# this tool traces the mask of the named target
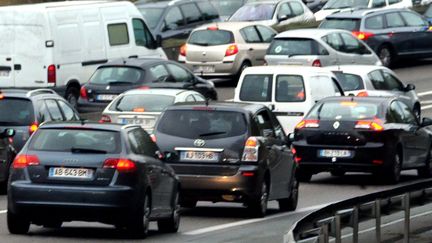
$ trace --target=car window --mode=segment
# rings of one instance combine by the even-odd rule
[[[164,22],[164,29],[163,27],[162,31],[174,30],[179,28],[179,27],[184,25],[182,13],[178,7],[172,7],[168,12],[166,15]]]
[[[360,55],[367,54],[371,54],[371,52],[367,49],[365,45],[363,44],[356,38],[351,34],[341,33],[342,41],[343,39],[344,45],[343,52],[348,53],[358,54]]]
[[[377,8],[386,6],[386,4],[385,0],[372,0],[372,6],[373,8]]]
[[[35,121],[34,116],[34,111],[32,102],[28,99],[14,98],[3,97],[0,101],[0,126],[29,126]]]
[[[157,147],[146,132],[142,129],[138,128],[128,132],[128,140],[131,147],[132,153],[144,155],[152,157],[156,154],[157,148]]]
[[[117,24],[108,24],[108,32],[109,42],[111,46],[122,45],[128,44],[129,42],[129,38],[127,24],[125,23],[119,23]]]
[[[151,29],[155,29],[157,26],[162,15],[164,11],[164,8],[150,8],[147,6],[138,6],[139,11],[140,11],[147,23]]]
[[[405,103],[398,101],[395,102],[401,107],[401,108],[403,115],[403,123],[408,124],[417,124],[417,120],[412,111]]]
[[[63,120],[63,117],[60,110],[58,105],[56,101],[51,99],[47,99],[49,100],[45,100],[45,102],[47,106],[47,108],[52,118],[52,120],[57,121]]]
[[[323,37],[322,36],[322,40],[328,44],[329,46],[338,51],[343,51],[344,47],[342,40],[339,34],[337,33],[332,33],[327,35]]]
[[[147,94],[125,94],[119,98],[114,101],[109,108],[110,111],[131,112],[160,112],[170,105],[174,103],[174,97],[169,95]]]
[[[100,84],[110,84],[122,82],[125,83],[129,83],[133,84],[138,82],[144,79],[146,73],[142,69],[130,67],[102,67],[97,69],[90,79],[89,83]]]
[[[154,80],[160,82],[173,81],[172,77],[170,77],[170,75],[164,64],[159,64],[154,66],[149,69],[150,73],[154,78]]]
[[[369,73],[368,76],[372,83],[373,87],[377,90],[401,90],[403,87],[399,81],[398,80],[387,73],[383,73],[381,70],[377,70]]]
[[[177,65],[173,64],[167,64],[166,66],[171,74],[177,82],[191,82],[193,79],[192,74],[191,74],[185,69]]]
[[[61,109],[62,110],[65,117],[65,120],[69,121],[70,120],[78,120],[76,115],[72,108],[67,104],[63,101],[61,100],[57,100],[58,103]]]
[[[397,3],[402,2],[402,0],[388,0],[388,3],[389,5]]]
[[[205,101],[206,100],[205,97],[199,94],[195,94],[192,96],[194,96],[196,101]]]
[[[303,80],[302,76],[298,75],[278,75],[276,79],[276,94],[275,98],[277,102],[301,102],[305,100],[305,89]]]
[[[44,100],[37,100],[36,103],[37,111],[38,109],[37,116],[37,120],[40,124],[41,123],[45,121],[50,121],[51,119],[50,113],[49,113],[45,103]]]
[[[382,15],[376,15],[378,16],[374,16],[367,18],[366,17],[365,23],[365,27],[368,29],[383,29],[384,27],[384,20]]]
[[[133,19],[133,26],[135,38],[136,45],[139,46],[144,46],[150,48],[153,40],[152,36],[150,32],[147,28],[144,22],[140,19]]]
[[[240,32],[242,36],[245,41],[245,42],[250,43],[257,43],[261,42],[260,36],[259,35],[257,31],[254,26],[248,26],[250,27],[246,27],[240,30]]]
[[[334,72],[338,79],[340,84],[341,84],[343,90],[346,91],[352,91],[364,89],[364,84],[362,78],[358,75],[348,73],[338,72]]]
[[[341,120],[345,121],[368,120],[372,119],[380,118],[380,113],[379,104],[357,100],[353,102],[349,101],[327,101],[320,104],[314,106],[308,114],[305,119],[328,120]]]
[[[368,6],[369,0],[328,0],[326,4],[323,7],[323,9],[334,9],[353,8],[367,8]]]
[[[394,76],[390,73],[385,71],[383,71],[383,75],[386,85],[389,90],[403,91],[403,84]]]
[[[388,122],[393,123],[403,123],[404,117],[404,115],[402,109],[397,103],[398,102],[394,101],[390,104],[389,112],[386,116],[387,123]]]
[[[389,13],[385,15],[386,20],[388,29],[389,28],[400,27],[404,27],[405,25],[405,24],[400,14],[396,12],[393,13]]]
[[[202,13],[204,19],[207,20],[211,20],[219,18],[219,15],[217,11],[211,3],[206,1],[199,1],[201,2],[197,2],[197,4]]]
[[[192,32],[187,42],[189,44],[208,46],[223,45],[227,44],[234,43],[234,36],[232,32],[231,31],[221,30],[199,30]]]
[[[185,100],[187,102],[195,102],[195,99],[193,95],[188,95]]]
[[[271,20],[273,17],[275,6],[275,4],[271,3],[261,3],[259,4],[255,4],[245,5],[240,8],[230,17],[229,21],[254,21],[267,20]]]
[[[267,54],[272,55],[286,55],[290,56],[295,55],[329,55],[328,51],[320,44],[316,41],[312,39],[298,38],[278,38],[274,39],[270,46],[267,50]]]
[[[264,136],[270,132],[274,132],[272,124],[272,122],[268,113],[265,109],[257,114],[256,115],[254,119],[258,126],[259,132],[260,132],[260,136]]]
[[[423,19],[423,18],[416,14],[409,12],[401,12],[401,14],[408,26],[428,26],[428,25]]]
[[[189,4],[184,4],[180,5],[180,7],[184,16],[185,16],[186,22],[188,24],[195,23],[201,21],[201,14],[197,7],[194,3],[187,3]]]
[[[240,91],[240,100],[245,101],[255,101],[260,102],[271,101],[272,97],[271,98],[272,88],[272,75],[248,74],[250,75],[245,75],[242,84]]]
[[[326,29],[342,29],[350,31],[356,31],[360,29],[360,19],[349,19],[331,18],[327,18],[320,24],[319,28]]]
[[[256,27],[261,36],[263,42],[268,43],[270,43],[273,39],[273,38],[276,34],[273,30],[267,27],[259,25],[256,26]]]
[[[296,2],[291,2],[289,3],[293,12],[294,16],[298,16],[304,14],[304,10],[302,5],[300,3]]]
[[[278,18],[285,17],[283,16],[288,17],[294,16],[293,15],[293,13],[289,5],[287,4],[289,3],[285,3],[280,6],[278,14]]]

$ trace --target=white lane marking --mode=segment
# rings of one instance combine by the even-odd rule
[[[421,101],[421,103],[420,101],[421,105],[428,105],[432,104],[432,100],[429,100],[425,101]]]
[[[425,105],[427,106],[422,106],[421,108],[422,110],[431,109],[432,107],[432,105]]]
[[[8,213],[7,212],[7,210],[0,210],[0,214]]]
[[[422,92],[416,94],[420,97],[430,95],[432,95],[432,91],[428,91],[426,92]]]
[[[309,207],[299,209],[295,211],[275,215],[266,217],[265,218],[251,219],[234,222],[225,224],[217,225],[199,229],[186,232],[182,233],[184,235],[197,235],[211,232],[228,228],[259,222],[269,220],[286,216],[295,214],[319,209],[328,205],[329,204],[320,204],[322,205],[317,205]]]

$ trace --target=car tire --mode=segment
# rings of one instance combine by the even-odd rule
[[[394,63],[394,56],[393,52],[389,46],[388,45],[384,45],[380,47],[377,52],[377,55],[381,61],[384,67],[391,67]]]
[[[8,229],[11,234],[27,234],[30,226],[30,221],[21,216],[21,215],[13,213],[9,210],[8,209],[7,216],[7,223]]]
[[[290,195],[288,198],[284,199],[279,199],[278,202],[280,211],[286,212],[287,211],[294,211],[297,207],[298,203],[298,199],[299,185],[297,178],[294,176],[292,180],[292,182],[290,190]]]
[[[78,104],[79,90],[73,87],[69,87],[66,91],[65,98],[69,103],[70,105],[76,109],[77,109]]]
[[[134,237],[135,238],[145,238],[148,234],[150,218],[151,210],[151,203],[149,193],[146,193],[143,199],[141,204],[142,204],[137,211],[127,223],[128,223],[127,230],[130,236]]]
[[[259,195],[251,200],[248,204],[248,209],[249,209],[252,216],[255,217],[260,218],[265,217],[266,213],[267,213],[268,199],[268,186],[266,182],[262,182],[261,189]]]
[[[385,178],[387,183],[390,184],[396,184],[399,182],[401,173],[402,163],[402,157],[400,153],[398,152],[396,152],[394,156],[392,163],[391,161],[391,166],[386,169],[388,169],[385,173]]]
[[[331,171],[330,174],[335,177],[340,177],[344,176],[346,172],[344,171],[337,170],[335,171]]]
[[[432,148],[430,148],[429,153],[425,162],[425,166],[417,169],[418,176],[422,177],[423,178],[428,178],[432,176],[432,166],[431,162],[432,158]]]
[[[173,233],[177,232],[180,224],[180,211],[179,198],[179,194],[177,191],[173,204],[173,208],[170,217],[165,219],[158,220],[157,225],[158,223],[158,228],[160,232],[169,233]]]
[[[241,65],[237,74],[235,78],[236,78],[235,82],[238,82],[240,78],[241,74],[246,68],[251,67],[251,66],[250,62],[246,61],[244,61]]]
[[[312,177],[312,173],[304,171],[298,170],[297,171],[296,176],[298,181],[301,182],[310,182],[310,181]]]

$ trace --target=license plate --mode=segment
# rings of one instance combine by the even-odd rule
[[[9,75],[9,71],[0,71],[0,77],[8,77]]]
[[[207,73],[211,73],[215,72],[215,67],[211,65],[207,65],[205,66],[194,66],[193,69],[195,73],[202,73],[200,72]]]
[[[116,98],[117,96],[117,95],[101,94],[102,95],[97,95],[97,100],[108,101],[110,101]]]
[[[156,121],[148,119],[134,118],[124,118],[120,120],[120,123],[125,124],[131,124],[145,126],[153,126],[155,122]]]
[[[218,153],[205,151],[185,151],[181,152],[181,160],[186,161],[217,161],[219,160]]]
[[[58,178],[72,178],[87,179],[92,178],[93,174],[93,170],[80,168],[71,168],[57,167],[53,167],[49,169],[49,177]]]
[[[329,157],[344,158],[351,157],[352,155],[351,151],[349,150],[331,150],[325,149],[320,151],[319,153],[321,157]]]

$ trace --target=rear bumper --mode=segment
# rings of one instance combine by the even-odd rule
[[[219,79],[227,78],[227,79],[232,77],[233,76],[237,75],[237,73],[239,69],[239,64],[234,61],[216,62],[208,62],[204,63],[200,62],[195,62],[185,61],[187,62],[182,62],[186,67],[192,71],[198,76],[205,78],[221,78]],[[214,72],[194,72],[194,66],[214,66],[215,70]]]
[[[78,100],[78,104],[77,108],[78,112],[84,113],[93,112],[100,112],[104,110],[109,103],[103,102],[90,102],[86,100],[79,98]]]

